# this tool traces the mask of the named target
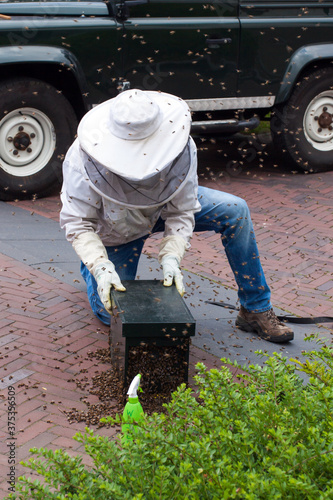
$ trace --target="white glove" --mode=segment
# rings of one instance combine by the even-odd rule
[[[158,255],[159,261],[162,266],[164,275],[164,286],[171,286],[174,282],[179,293],[183,297],[185,290],[183,283],[183,277],[180,270],[180,263],[185,253],[186,247],[188,246],[185,240],[181,236],[170,235],[162,239],[160,246],[159,257]]]
[[[182,297],[185,293],[185,289],[183,283],[183,277],[180,270],[179,265],[179,261],[175,256],[171,255],[167,255],[162,258],[161,264],[163,269],[164,281],[163,286],[171,286],[174,282],[178,291]]]
[[[93,274],[96,280],[97,284],[97,290],[100,298],[106,310],[111,314],[112,310],[111,296],[110,294],[112,286],[118,291],[126,291],[126,288],[122,284],[118,274],[115,270],[115,266],[112,262],[108,260],[108,261],[98,264],[94,267]]]
[[[78,235],[73,241],[72,246],[82,261],[93,275],[97,283],[97,290],[100,298],[106,310],[111,314],[112,310],[110,294],[112,285],[117,291],[126,291],[125,287],[123,286],[112,262],[109,259],[105,247],[100,238],[97,234],[91,231],[87,231]]]

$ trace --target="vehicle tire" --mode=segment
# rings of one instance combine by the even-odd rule
[[[77,126],[77,118],[72,107],[66,98],[52,86],[42,81],[28,78],[20,78],[0,83],[0,199],[5,201],[44,196],[52,191],[61,184],[62,176],[62,161],[67,150],[73,141]]]
[[[321,172],[333,169],[333,68],[323,68],[307,75],[298,83],[287,102],[275,108],[272,114],[271,125],[272,138],[277,151],[281,153],[286,160],[291,160],[298,169],[309,172]]]

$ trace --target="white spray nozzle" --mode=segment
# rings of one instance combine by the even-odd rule
[[[137,391],[140,384],[141,374],[137,374],[139,375],[135,376],[131,383],[128,391],[127,394],[129,397],[133,398],[137,397]]]

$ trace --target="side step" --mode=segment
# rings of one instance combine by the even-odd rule
[[[215,133],[227,133],[225,134],[236,133],[248,129],[250,130],[255,128],[260,124],[260,120],[256,115],[247,120],[225,119],[227,120],[214,120],[196,121],[192,122],[191,133],[201,135]]]

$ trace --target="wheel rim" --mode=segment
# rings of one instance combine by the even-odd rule
[[[54,127],[51,121],[44,113],[37,109],[31,108],[21,108],[8,113],[0,122],[0,165],[5,171],[11,175],[21,177],[29,176],[39,172],[44,168],[53,155],[56,144],[56,136]]]
[[[316,150],[323,151],[329,151],[333,149],[333,91],[326,91],[315,97],[310,103],[305,113],[303,123],[304,132],[307,139]]]

